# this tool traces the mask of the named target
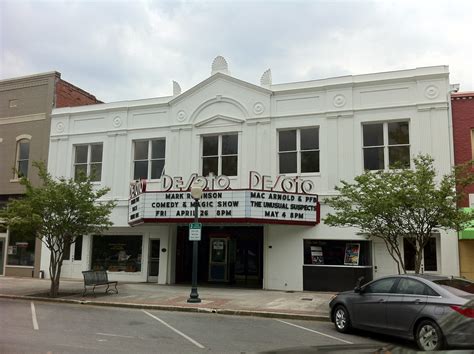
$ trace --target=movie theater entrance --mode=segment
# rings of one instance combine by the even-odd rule
[[[263,226],[257,226],[243,227],[239,226],[225,227],[208,227],[204,226],[199,244],[198,283],[218,284],[241,287],[262,288],[263,280]],[[178,226],[177,236],[176,265],[176,283],[187,283],[191,282],[192,264],[192,243],[188,239],[189,230],[187,226]]]

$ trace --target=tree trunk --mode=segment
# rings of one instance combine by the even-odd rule
[[[415,249],[415,274],[420,274],[420,271],[422,263],[422,258],[423,254],[422,253],[422,249],[419,242],[417,242],[417,245]]]
[[[57,297],[59,292],[59,286],[61,270],[62,262],[62,257],[58,255],[55,251],[51,250],[50,261],[50,265],[49,269],[51,282],[50,291],[50,297]]]

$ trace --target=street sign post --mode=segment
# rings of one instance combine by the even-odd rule
[[[200,223],[190,223],[189,226],[189,241],[201,241],[201,232],[202,224]]]

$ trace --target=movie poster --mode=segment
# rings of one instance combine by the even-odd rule
[[[359,265],[360,244],[361,243],[346,243],[345,255],[344,262],[345,265],[350,265],[354,266]]]

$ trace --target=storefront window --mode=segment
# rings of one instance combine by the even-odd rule
[[[315,240],[304,240],[304,264],[311,265],[325,265],[360,266],[371,266],[370,241],[353,240],[351,241]]]
[[[431,237],[425,246],[422,251],[422,263],[423,271],[437,271],[437,264],[436,237]],[[414,246],[405,238],[403,243],[404,251],[404,257],[405,269],[408,271],[415,271],[415,256],[416,254]]]
[[[142,236],[103,236],[97,235],[93,237],[92,266],[92,270],[106,270],[110,272],[141,272],[142,252]]]
[[[25,235],[21,233],[11,231],[9,237],[9,242],[7,252],[7,265],[28,266],[33,266],[35,257],[35,237],[32,235]]]

